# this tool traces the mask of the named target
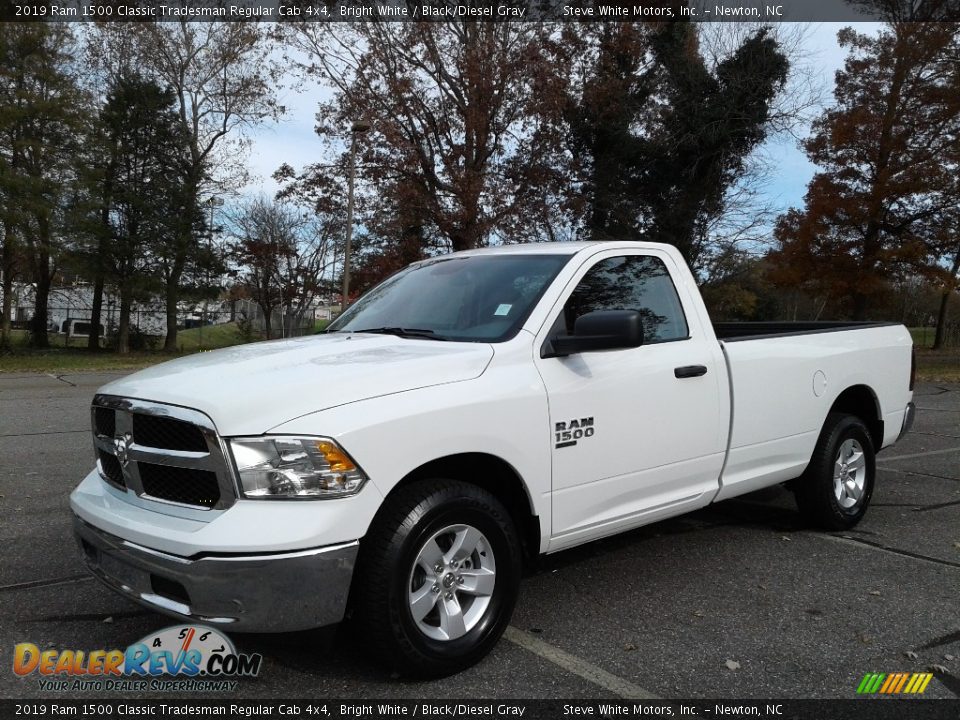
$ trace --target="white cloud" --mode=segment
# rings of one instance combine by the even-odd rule
[[[311,163],[320,162],[323,158],[322,142],[315,131],[315,117],[319,103],[332,97],[331,91],[315,82],[305,86],[301,85],[302,79],[291,75],[286,82],[299,84],[297,89],[284,88],[277,99],[278,104],[285,106],[286,112],[281,121],[263,125],[250,134],[251,148],[248,163],[252,181],[242,190],[243,195],[273,194],[280,188],[270,175],[283,163],[288,163],[298,170]]]

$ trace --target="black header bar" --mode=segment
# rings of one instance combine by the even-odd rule
[[[454,0],[34,0],[0,0],[0,21],[55,21],[78,22],[103,21],[256,21],[285,22],[444,21],[457,20],[530,22],[626,22],[665,21],[778,23],[783,22],[872,22],[884,20],[883,8],[891,4],[890,0],[614,0],[467,0],[461,3]],[[960,0],[915,0],[896,4],[911,7],[910,15],[897,19],[919,21],[960,21]]]
[[[681,718],[696,719],[736,716],[743,716],[774,720],[953,720],[960,716],[960,700],[887,699],[823,700],[739,700],[735,699],[645,700],[620,699],[607,701],[579,700],[430,700],[318,699],[314,700],[152,699],[99,699],[79,700],[54,698],[38,700],[0,700],[0,715],[4,718],[31,718],[37,720],[67,717],[116,718],[230,718],[271,718],[307,720],[380,720],[398,718],[416,718],[426,720],[451,720],[455,718],[474,720],[555,720],[593,718]]]

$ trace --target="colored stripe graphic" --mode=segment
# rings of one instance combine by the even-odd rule
[[[857,694],[923,694],[933,677],[932,673],[866,673],[856,690]]]
[[[870,694],[874,693],[879,689],[880,685],[885,677],[885,674],[879,673],[867,673],[862,680],[857,692],[861,694]]]
[[[895,673],[888,675],[886,680],[883,684],[879,691],[882,695],[888,693],[895,684],[899,676]]]
[[[896,693],[900,693],[903,687],[906,683],[910,676],[910,673],[901,673],[895,688],[889,692]]]
[[[899,693],[902,686],[909,677],[910,673],[899,673],[894,677],[896,678],[888,691],[889,694]]]

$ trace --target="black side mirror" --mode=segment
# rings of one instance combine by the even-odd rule
[[[619,349],[635,348],[643,344],[644,338],[642,321],[640,313],[634,310],[603,310],[584,314],[575,321],[573,335],[560,335],[553,338],[545,346],[541,357],[560,357],[583,352]]]

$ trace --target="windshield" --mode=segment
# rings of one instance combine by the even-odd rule
[[[328,332],[380,332],[427,339],[484,342],[501,342],[515,335],[546,288],[569,259],[569,255],[537,255],[444,256],[413,265],[390,277],[363,296],[329,327]]]

